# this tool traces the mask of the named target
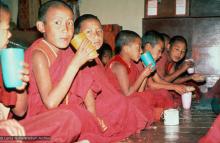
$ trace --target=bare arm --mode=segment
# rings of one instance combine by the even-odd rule
[[[187,88],[186,87],[185,85],[179,85],[170,83],[163,80],[157,75],[157,73],[152,77],[154,78],[150,78],[148,81],[148,86],[151,88],[160,89],[160,88],[168,90],[173,90],[180,94],[181,94],[185,93]]]
[[[174,82],[175,83],[180,83],[180,84],[188,81],[192,79],[192,78],[191,74],[190,76],[186,76],[177,78]]]
[[[94,116],[96,117],[96,107],[95,100],[92,90],[90,89],[87,94],[85,99],[84,102],[88,111]]]
[[[97,116],[96,111],[96,103],[95,98],[93,94],[93,92],[90,88],[89,91],[88,91],[85,99],[84,102],[88,111],[96,118],[98,122],[100,127],[103,132],[107,130],[108,127],[107,126],[104,121],[105,120],[103,120],[99,117]]]
[[[179,78],[174,82],[177,83],[183,83],[187,81],[192,80],[198,82],[203,82],[205,79],[204,75],[197,73],[187,76]]]
[[[148,78],[145,78],[142,83],[139,89],[138,88],[138,92],[143,92],[145,89],[147,82]]]
[[[12,112],[16,115],[20,117],[24,116],[24,115],[26,112],[28,107],[27,98],[28,98],[27,95],[26,87],[29,81],[29,67],[28,69],[29,65],[26,63],[24,63],[23,66],[23,70],[21,72],[21,79],[23,82],[22,81],[22,85],[21,87],[17,87],[16,89],[17,95],[17,99],[16,104],[14,108],[12,108]]]
[[[159,76],[162,76],[163,79],[168,82],[181,83],[185,82],[186,81],[190,80],[190,78],[185,78],[181,79],[180,75],[182,75],[185,71],[186,73],[186,71],[189,67],[193,66],[193,63],[191,62],[185,62],[179,67],[181,68],[175,69],[174,65],[172,68],[170,73],[165,75],[166,74],[162,75]]]
[[[89,41],[84,41],[83,45],[82,43],[76,54],[72,59],[72,60],[68,67],[63,76],[57,85],[55,87],[53,84],[50,77],[49,68],[46,56],[40,51],[36,51],[33,53],[32,60],[33,70],[36,81],[42,100],[46,107],[50,109],[53,108],[57,107],[65,97],[79,69],[83,64],[89,60],[96,58],[98,55],[89,54],[95,50],[96,49],[90,49],[85,47],[87,46]]]
[[[17,93],[17,99],[15,107],[11,109],[13,113],[17,116],[21,117],[24,116],[25,112],[26,113],[28,107],[27,98],[27,94],[25,90],[23,93]]]
[[[128,96],[133,93],[137,91],[138,91],[138,90],[143,82],[147,75],[148,75],[153,71],[149,68],[146,68],[140,75],[133,85],[130,85],[129,83],[129,79],[127,71],[125,67],[119,63],[117,62],[116,62],[112,64],[111,69],[112,71],[116,76],[122,91],[126,96]]]

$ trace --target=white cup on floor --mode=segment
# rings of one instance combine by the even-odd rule
[[[192,97],[192,92],[187,92],[183,94],[182,94],[181,98],[182,100],[182,104],[184,109],[190,109],[191,105]]]
[[[169,110],[165,110],[164,113],[164,125],[178,125],[179,123],[179,111],[176,109],[167,109]]]

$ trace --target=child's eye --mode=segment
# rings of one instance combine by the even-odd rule
[[[91,32],[91,30],[89,30],[85,31],[86,34],[90,34]]]
[[[57,25],[61,25],[61,21],[55,21],[56,26]]]
[[[104,30],[100,29],[96,31],[99,33],[103,33],[103,31]]]
[[[66,23],[70,26],[72,26],[74,22],[71,20],[70,20]]]

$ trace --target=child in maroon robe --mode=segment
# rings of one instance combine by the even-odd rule
[[[118,93],[108,89],[112,88],[105,85],[105,89],[100,89],[100,85],[103,86],[106,81],[96,84],[94,81],[93,73],[89,71],[84,70],[76,75],[80,67],[89,60],[93,59],[98,55],[93,55],[89,54],[96,49],[90,49],[86,47],[90,45],[90,40],[85,39],[75,54],[70,47],[68,47],[73,35],[73,15],[71,10],[66,5],[58,3],[50,5],[51,1],[40,8],[39,15],[39,20],[37,23],[38,30],[43,33],[44,37],[35,41],[25,54],[25,58],[28,62],[30,66],[30,77],[29,96],[30,94],[29,103],[29,107],[27,117],[29,118],[34,115],[47,111],[48,109],[61,108],[69,109],[78,116],[82,124],[81,133],[79,139],[87,139],[92,142],[98,143],[111,142],[119,140],[145,127],[145,118],[129,104],[129,109],[125,99],[115,98],[109,95]],[[94,104],[87,104],[86,100],[90,100],[86,94],[92,91],[106,96],[97,96],[97,115],[91,114],[90,107]],[[102,34],[101,26],[99,22],[96,21],[88,26],[94,26],[92,30],[85,33],[94,33],[92,32]],[[101,45],[104,37],[94,37],[99,40],[94,44]],[[95,71],[96,76],[102,77],[101,73],[98,72],[98,68],[97,72]],[[108,125],[107,132],[104,120]]]
[[[171,108],[174,106],[172,100],[172,99],[166,90],[162,91],[163,90],[145,90],[146,83],[148,78],[152,72],[150,66],[143,69],[139,70],[135,62],[139,61],[142,51],[141,46],[141,40],[140,36],[136,33],[132,31],[125,30],[120,32],[116,37],[116,55],[110,62],[107,66],[107,72],[109,79],[114,86],[136,105],[145,114],[148,119],[152,122],[153,108]]]
[[[10,89],[10,90],[5,88],[3,82],[1,68],[0,66],[0,103],[4,104],[3,105],[2,107],[3,109],[5,105],[5,109],[10,108],[15,115],[22,117],[25,113],[27,108],[27,104],[26,100],[27,96],[25,88],[26,88],[27,83],[29,80],[29,75],[28,77],[29,72],[27,68],[27,64],[23,64],[24,66],[22,71],[19,72],[22,72],[17,74],[21,74],[21,78],[23,82],[22,86],[20,87],[16,87],[16,89]],[[11,36],[11,34],[9,30],[10,26],[9,24],[10,22],[10,12],[8,8],[5,4],[1,3],[0,4],[0,15],[1,13],[0,20],[0,31],[1,35],[0,40],[0,50],[7,47],[7,45]],[[4,119],[7,119],[7,114],[5,118],[4,116]],[[0,108],[0,115],[2,111]],[[1,116],[0,118],[1,120]]]
[[[78,105],[74,103],[78,102],[74,100],[73,95],[78,93],[74,91],[72,93],[70,90],[72,87],[73,81],[80,67],[87,61],[93,59],[99,55],[91,55],[90,53],[96,49],[89,49],[86,47],[90,44],[89,40],[84,40],[79,49],[75,54],[69,46],[70,40],[72,39],[74,30],[73,21],[73,13],[70,7],[65,3],[61,1],[49,1],[40,6],[37,25],[38,30],[43,33],[43,37],[37,40],[29,47],[25,53],[25,59],[28,62],[30,70],[30,82],[28,90],[29,94],[28,103],[28,110],[26,118],[27,119],[51,109],[65,108],[74,112],[79,119],[82,124],[81,132],[79,140],[83,139],[87,139],[93,142],[103,142],[107,139],[101,137],[101,131],[96,119],[85,109],[83,109]],[[79,90],[80,94],[84,91]]]
[[[44,141],[51,142],[71,142],[77,140],[80,134],[81,130],[81,123],[74,113],[67,110],[53,110],[31,118],[22,120],[23,121],[18,122],[15,120],[7,120],[7,115],[4,120],[0,119],[0,129],[1,141],[6,142],[10,142],[18,140],[25,140],[31,142],[35,141],[36,142],[46,142]],[[16,115],[22,117],[26,113],[27,107],[27,101],[26,86],[29,80],[29,71],[27,65],[28,64],[24,64],[24,68],[21,73],[21,77],[23,81],[23,85],[21,87],[17,87],[12,92],[6,89],[3,84],[2,76],[0,74],[0,102],[4,104],[6,107],[0,106],[0,113],[3,108],[9,108]],[[0,29],[1,33],[0,42],[0,49],[7,47],[8,39],[12,36],[9,30],[10,14],[7,6],[0,1],[0,11],[1,15],[0,20]],[[15,136],[18,138],[12,137],[8,136]],[[35,108],[39,108],[36,105]],[[31,136],[33,137],[26,137]],[[39,136],[46,136],[42,137]]]
[[[160,77],[164,80],[168,82],[173,83],[184,84],[193,86],[197,89],[195,91],[196,97],[198,100],[201,95],[200,96],[200,91],[198,87],[195,83],[196,82],[200,82],[201,80],[202,75],[197,73],[192,74],[187,76],[182,76],[185,72],[186,74],[187,69],[194,65],[193,64],[191,61],[186,61],[181,65],[177,67],[177,64],[181,62],[184,58],[186,53],[187,48],[187,44],[185,39],[181,36],[175,36],[171,38],[169,44],[169,51],[165,50],[162,55],[161,59],[158,61],[157,66],[157,72]],[[191,81],[196,81],[194,82]]]
[[[120,140],[134,133],[143,129],[148,121],[144,115],[133,105],[119,92],[110,84],[106,75],[105,70],[99,59],[95,59],[96,63],[92,61],[86,64],[84,68],[79,72],[73,84],[78,84],[77,90],[73,90],[73,93],[79,90],[81,91],[81,94],[74,96],[80,99],[77,103],[86,107],[89,112],[94,116],[99,119],[101,125],[102,125],[105,136],[111,136],[111,142]],[[92,43],[95,48],[98,49],[100,48],[103,42],[103,33],[101,24],[99,20],[96,16],[90,14],[86,14],[81,16],[75,21],[74,25],[76,34],[83,32],[87,35],[87,37]]]
[[[142,44],[143,52],[149,51],[154,59],[156,61],[158,61],[160,59],[162,51],[164,50],[164,44],[163,39],[159,33],[155,31],[148,31],[143,35],[142,40]],[[182,84],[178,84],[170,83],[166,81],[158,75],[157,70],[156,71],[156,72],[152,74],[150,78],[148,79],[147,86],[145,87],[152,89],[162,89],[174,91],[180,94],[187,92],[187,86],[186,86]],[[180,105],[180,101],[178,100],[177,102],[174,100],[175,107],[177,107]],[[155,65],[159,67],[161,67],[157,65],[157,64]],[[160,100],[159,98],[158,100]],[[140,70],[140,67],[139,68]]]

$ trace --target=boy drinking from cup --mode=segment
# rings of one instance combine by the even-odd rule
[[[24,136],[20,138],[20,140],[25,139],[29,139],[24,137],[25,135],[30,136],[35,136],[39,135],[48,137],[44,140],[52,142],[71,142],[77,139],[81,130],[81,123],[74,113],[66,110],[59,110],[55,111],[55,110],[44,113],[36,116],[32,118],[25,119],[20,122],[13,119],[7,120],[9,109],[14,114],[21,117],[26,113],[27,107],[27,98],[26,87],[29,80],[29,71],[28,66],[25,62],[23,65],[23,69],[20,74],[21,74],[21,79],[23,82],[20,87],[16,87],[13,91],[9,91],[5,88],[3,84],[2,76],[0,73],[0,115],[4,115],[0,117],[0,136]],[[9,29],[10,17],[10,13],[8,7],[0,1],[0,31],[1,35],[0,40],[0,50],[6,48],[8,43],[11,36]],[[6,139],[1,141],[11,142],[18,139],[14,138],[10,138],[10,141]],[[52,122],[48,119],[56,119],[56,121]],[[70,131],[71,135],[67,136]],[[86,140],[85,143],[89,143]],[[0,71],[1,73],[1,68]]]
[[[20,87],[16,87],[16,89],[12,90],[10,90],[6,89],[4,85],[3,86],[2,73],[0,76],[0,102],[4,104],[6,106],[12,106],[11,111],[16,115],[22,117],[25,113],[27,109],[27,96],[25,88],[26,88],[27,84],[29,81],[29,74],[28,65],[25,63],[23,63],[23,69],[24,70],[20,71],[20,76],[22,81],[22,85]],[[11,36],[11,32],[9,31],[10,25],[10,12],[7,6],[1,2],[0,5],[0,31],[1,35],[0,40],[0,50],[1,50],[7,47],[8,42],[9,44],[9,39]],[[7,119],[7,114],[3,114],[6,116],[2,117],[3,119]],[[0,109],[3,109],[3,105],[2,108]],[[0,71],[1,73],[1,68]]]
[[[141,55],[142,51],[141,46],[142,44],[140,36],[136,33],[132,31],[126,30],[122,30],[124,31],[119,32],[116,37],[116,41],[115,45],[116,45],[115,51],[116,55],[112,59],[107,66],[107,74],[112,84],[128,98],[133,101],[138,108],[142,111],[149,120],[152,120],[152,115],[156,121],[161,118],[156,115],[160,115],[163,110],[164,109],[173,107],[173,103],[172,98],[168,93],[168,91],[164,90],[159,90],[145,89],[147,82],[148,78],[155,74],[154,73],[153,70],[155,63],[149,51],[148,54],[151,58],[150,62],[144,61],[150,65],[146,64],[146,68],[143,67],[143,64],[141,70],[138,69],[136,62],[138,62],[141,56],[143,60],[143,58],[146,53]],[[161,39],[156,32],[153,37],[158,37],[158,43],[161,42]],[[158,45],[159,49],[161,47],[159,43]],[[149,57],[145,59],[150,59]],[[149,36],[152,34],[148,35]]]

